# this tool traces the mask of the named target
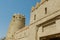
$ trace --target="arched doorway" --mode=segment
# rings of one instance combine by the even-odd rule
[[[56,37],[55,38],[51,38],[48,40],[60,40],[60,37]]]
[[[55,34],[42,37],[40,37],[40,40],[60,40],[60,32],[59,34]]]

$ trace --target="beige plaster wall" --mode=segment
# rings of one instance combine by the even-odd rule
[[[34,10],[36,11],[31,12],[30,20],[30,24],[31,24],[44,17],[51,14],[56,11],[59,10],[60,10],[60,3],[59,5],[60,1],[60,0],[56,1],[58,0],[47,0],[49,1],[45,1],[42,5],[42,3],[40,3],[40,7],[37,9]],[[47,14],[45,14],[45,9],[47,6]],[[34,20],[34,15],[36,15],[36,20]]]

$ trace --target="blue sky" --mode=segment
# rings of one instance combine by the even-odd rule
[[[5,37],[8,30],[9,25],[13,14],[15,13],[19,13],[25,15],[26,19],[26,25],[29,25],[30,15],[31,7],[36,5],[36,2],[40,2],[40,0],[0,0],[0,38]]]

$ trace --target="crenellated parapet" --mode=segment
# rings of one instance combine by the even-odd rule
[[[35,9],[35,7],[33,5],[31,11],[32,13]]]
[[[37,2],[35,7],[33,6],[31,10],[31,12],[32,12],[39,8],[41,4],[42,5],[45,1],[49,1],[47,0],[41,0],[41,2]]]
[[[35,8],[36,9],[40,7],[40,3],[38,2],[37,1]]]
[[[38,2],[37,1],[35,8],[33,5],[31,11],[32,12],[39,8],[40,7],[40,3]]]

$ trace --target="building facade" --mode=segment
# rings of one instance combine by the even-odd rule
[[[13,16],[11,24],[10,25],[6,38],[6,40],[60,40],[60,0],[41,0],[41,2],[36,4],[35,8],[34,5],[31,10],[30,17],[30,25],[29,26],[25,26],[25,17],[21,15],[17,14]],[[13,23],[14,20],[16,21],[14,22]],[[16,18],[17,16],[17,20]],[[15,18],[16,19],[14,19],[14,18]]]

